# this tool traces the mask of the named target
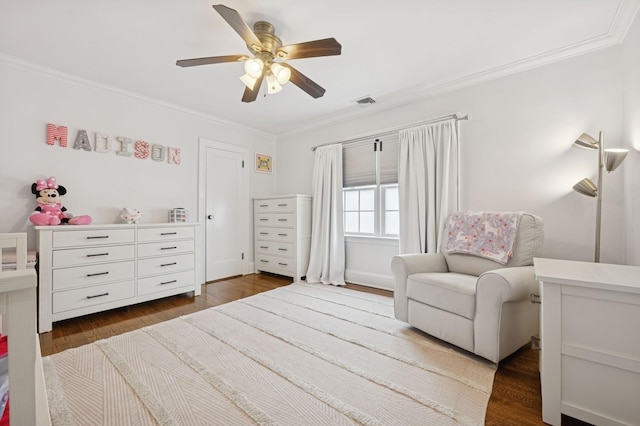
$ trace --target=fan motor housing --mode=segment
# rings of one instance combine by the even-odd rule
[[[281,39],[275,35],[275,27],[271,23],[264,21],[258,21],[253,25],[254,32],[256,36],[264,46],[265,50],[275,57],[276,50],[282,46]],[[255,46],[247,45],[250,51],[255,52],[255,53],[260,52],[260,49]]]

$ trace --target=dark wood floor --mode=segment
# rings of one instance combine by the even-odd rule
[[[289,284],[291,280],[287,278],[268,274],[260,274],[232,278],[204,284],[201,296],[180,295],[54,323],[52,332],[41,334],[40,339],[42,355],[45,356],[177,317]],[[526,347],[501,362],[495,377],[493,390],[489,403],[486,418],[486,425],[542,425],[540,384],[538,370],[538,353]],[[391,292],[350,284],[347,288],[392,296]],[[582,425],[586,424],[569,418],[563,418],[563,425]]]

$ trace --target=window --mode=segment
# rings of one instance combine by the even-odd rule
[[[394,237],[399,236],[399,222],[398,175],[398,138],[397,133],[387,138],[373,141],[357,142],[343,147],[343,191],[344,231],[346,235],[356,235]]]

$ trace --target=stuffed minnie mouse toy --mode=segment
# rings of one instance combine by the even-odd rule
[[[67,209],[61,204],[61,197],[67,193],[66,188],[57,184],[55,177],[51,177],[46,180],[39,179],[32,184],[31,191],[35,196],[38,204],[34,212],[29,219],[33,224],[41,226],[44,225],[57,225],[61,223],[75,225],[86,225],[91,223],[91,217],[86,215],[74,217],[70,213],[65,213]]]

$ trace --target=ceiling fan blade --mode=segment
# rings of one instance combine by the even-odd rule
[[[250,58],[246,55],[228,55],[226,56],[220,56],[199,58],[189,59],[185,59],[176,61],[176,65],[183,67],[187,67],[194,66],[211,64],[231,62],[242,61]]]
[[[307,93],[314,98],[318,98],[323,96],[326,90],[297,70],[291,66],[284,63],[279,63],[282,65],[290,69],[291,71],[291,76],[289,81],[291,82]]]
[[[341,44],[334,38],[329,38],[325,39],[317,40],[284,46],[277,49],[276,53],[278,57],[284,60],[325,56],[340,55],[341,53]]]
[[[259,51],[265,49],[262,43],[236,10],[220,4],[218,5],[213,5],[213,7],[234,30],[238,33],[248,46],[252,47],[255,46],[254,50]]]
[[[249,103],[255,101],[262,85],[262,84],[264,77],[264,72],[255,82],[253,90],[246,87],[244,93],[243,92],[242,102]]]

